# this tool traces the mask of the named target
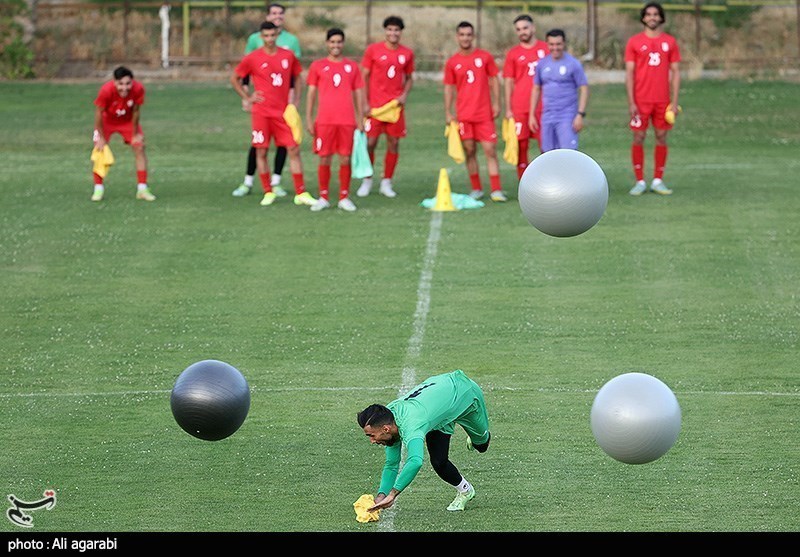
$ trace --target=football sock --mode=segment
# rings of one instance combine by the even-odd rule
[[[642,145],[633,144],[631,148],[631,154],[634,174],[636,181],[640,181],[644,180],[644,150]]]
[[[271,181],[271,175],[269,171],[263,173],[259,173],[259,177],[261,182],[264,193],[268,193],[272,192]]]
[[[384,167],[384,173],[382,177],[392,179],[399,157],[399,153],[393,153],[387,152],[385,156]]]
[[[297,195],[301,194],[305,192],[303,173],[293,173],[292,175],[295,191]]]
[[[654,151],[654,162],[655,160],[654,177],[656,179],[663,179],[664,169],[666,163],[668,151],[668,145],[656,145]]]
[[[329,199],[329,187],[331,176],[331,167],[328,165],[320,165],[318,168],[319,197],[325,199]]]
[[[491,191],[499,191],[503,188],[501,188],[501,183],[500,176],[499,174],[497,175],[490,175],[489,177],[490,181],[490,185]]]
[[[339,176],[340,188],[339,199],[341,200],[347,198],[349,194],[349,189],[351,180],[352,170],[351,165],[341,165],[339,169]]]
[[[478,174],[470,174],[469,179],[470,177],[471,186],[473,190],[482,190],[481,180],[480,179],[480,175]]]

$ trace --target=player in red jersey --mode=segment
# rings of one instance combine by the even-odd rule
[[[497,137],[495,119],[500,113],[500,86],[498,78],[499,71],[493,56],[487,51],[474,47],[475,32],[472,23],[463,21],[458,24],[456,37],[460,50],[447,60],[444,69],[444,99],[446,124],[457,120],[466,159],[466,166],[470,178],[472,190],[470,196],[475,199],[481,199],[484,194],[479,174],[479,166],[476,155],[476,141],[480,142],[487,160],[487,168],[490,180],[491,196],[492,201],[508,201],[501,188],[498,159],[496,149]],[[454,100],[456,105],[455,114],[452,109]]]
[[[133,79],[133,71],[121,65],[114,70],[113,79],[102,85],[94,101],[95,111],[93,139],[94,147],[102,151],[114,133],[119,133],[126,144],[131,145],[134,154],[138,185],[136,199],[151,201],[156,199],[149,189],[147,183],[148,163],[145,151],[144,133],[140,124],[141,107],[145,99],[145,88],[141,83]],[[104,189],[103,177],[93,171],[94,187],[91,201],[101,201],[104,196]]]
[[[538,62],[549,53],[547,42],[536,39],[536,29],[531,16],[524,14],[514,18],[514,28],[520,43],[507,51],[503,69],[506,118],[514,118],[518,147],[519,157],[517,169],[518,178],[521,178],[528,163],[528,155],[529,139],[537,139],[541,153],[541,143],[539,139],[539,132],[532,132],[528,125],[533,80]],[[535,110],[537,121],[541,121],[542,104],[540,99]]]
[[[357,62],[343,56],[345,37],[344,30],[333,28],[326,32],[327,57],[313,61],[308,70],[308,90],[306,102],[306,126],[313,137],[314,152],[319,155],[318,177],[319,187],[319,200],[311,207],[311,211],[320,211],[329,207],[329,187],[331,176],[331,162],[334,154],[339,154],[339,180],[340,184],[338,208],[352,212],[357,208],[349,198],[349,191],[352,173],[351,164],[355,130],[364,131],[363,116],[365,112],[364,81]],[[318,103],[316,119],[313,118],[314,108]]]
[[[626,86],[630,117],[630,127],[633,132],[631,154],[636,183],[628,193],[637,197],[648,190],[644,179],[644,144],[648,125],[652,121],[655,135],[654,170],[650,191],[666,196],[672,193],[662,180],[668,152],[667,135],[674,125],[664,118],[670,104],[677,115],[680,81],[679,64],[681,57],[676,38],[660,30],[666,19],[663,7],[658,2],[650,2],[641,9],[640,18],[645,27],[644,31],[631,37],[627,43],[625,51]]]
[[[273,204],[277,196],[272,189],[267,154],[270,143],[273,139],[277,147],[286,147],[295,189],[294,204],[299,205],[312,205],[316,200],[305,190],[302,163],[298,144],[295,140],[291,128],[284,117],[284,113],[289,103],[289,91],[293,82],[297,99],[301,88],[301,65],[291,50],[277,47],[278,30],[274,23],[266,21],[259,26],[264,46],[245,56],[235,68],[230,79],[233,88],[242,99],[251,103],[252,144],[256,149],[257,169],[264,193],[261,205],[266,206]],[[249,75],[253,84],[253,94],[249,93],[243,86],[243,79]]]
[[[370,159],[374,165],[376,146],[381,135],[386,135],[386,152],[384,160],[383,175],[378,192],[390,198],[396,197],[392,182],[399,155],[399,140],[407,135],[404,107],[413,83],[414,61],[414,51],[400,43],[404,23],[401,17],[389,16],[382,22],[385,33],[385,41],[369,44],[361,60],[362,70],[367,92],[367,97],[370,109],[379,108],[394,100],[400,104],[400,115],[398,121],[391,124],[369,116],[365,125],[368,140],[367,147]],[[358,197],[366,197],[370,193],[372,185],[372,177],[364,178],[357,192]]]

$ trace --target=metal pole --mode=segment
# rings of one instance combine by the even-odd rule
[[[366,46],[370,45],[372,41],[371,34],[372,5],[372,0],[366,0],[366,29],[365,36]]]
[[[476,9],[477,13],[476,15],[477,19],[476,24],[476,30],[477,36],[476,45],[479,49],[481,38],[481,30],[482,24],[481,26],[482,4],[482,0],[476,0]]]

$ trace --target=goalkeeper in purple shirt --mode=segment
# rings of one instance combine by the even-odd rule
[[[373,404],[357,414],[357,422],[372,443],[384,445],[386,459],[375,503],[369,512],[391,507],[397,497],[413,480],[423,464],[424,446],[427,445],[432,467],[442,479],[456,488],[458,494],[446,510],[461,511],[475,495],[475,490],[449,459],[450,440],[458,423],[468,434],[467,447],[482,453],[488,449],[490,438],[488,417],[482,389],[459,369],[449,373],[433,376],[413,388],[410,392],[386,405]],[[404,444],[407,452],[405,463],[400,473],[401,451]]]

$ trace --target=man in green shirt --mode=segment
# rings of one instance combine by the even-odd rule
[[[266,21],[272,22],[277,28],[279,33],[276,42],[277,46],[291,50],[299,60],[301,56],[301,51],[298,38],[284,29],[284,25],[286,8],[280,3],[270,3],[267,9]],[[287,196],[286,191],[280,186],[282,170],[285,164],[287,153],[286,148],[278,147],[276,151],[271,184],[274,193],[279,197]],[[233,196],[242,197],[251,193],[256,167],[255,149],[251,146],[249,150],[246,174],[243,183],[233,191]],[[263,47],[264,44],[260,30],[251,34],[248,38],[245,49],[245,55]],[[294,93],[294,85],[293,80],[289,100],[291,104],[299,105],[300,99],[293,99]],[[250,108],[243,100],[243,109],[249,112]],[[246,79],[242,85],[248,85]]]
[[[426,444],[432,466],[441,479],[457,488],[457,495],[447,510],[460,512],[475,495],[475,489],[461,474],[449,458],[450,441],[456,424],[460,425],[468,434],[467,447],[482,453],[488,449],[490,438],[488,416],[482,391],[479,386],[459,369],[449,373],[432,376],[412,389],[409,393],[385,406],[377,404],[370,405],[356,416],[358,424],[373,444],[384,445],[386,459],[375,504],[369,511],[390,508],[398,495],[412,482],[422,465]],[[403,444],[406,448],[407,456],[401,473],[399,469]]]

